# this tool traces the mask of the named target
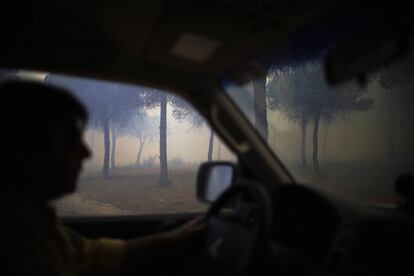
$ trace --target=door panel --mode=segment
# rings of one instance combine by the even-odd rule
[[[63,218],[63,222],[77,232],[87,237],[94,238],[104,237],[128,239],[139,237],[171,229],[176,227],[182,223],[201,214],[201,213],[196,214],[193,213],[189,214],[169,215],[147,216],[141,216],[115,217],[85,218],[87,217],[79,218]]]

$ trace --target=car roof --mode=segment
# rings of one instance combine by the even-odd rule
[[[338,1],[291,1],[286,0],[274,1],[241,1],[233,0],[211,1],[167,1],[163,0],[141,1],[111,1],[107,0],[91,1],[79,0],[65,1],[16,1],[9,3],[9,7],[2,9],[1,21],[3,26],[7,26],[2,33],[3,49],[0,53],[0,66],[7,68],[20,68],[63,73],[145,84],[170,90],[201,91],[216,84],[217,77],[234,66],[240,64],[303,25]],[[207,53],[203,60],[179,56],[181,46],[181,53],[198,47],[201,52]]]

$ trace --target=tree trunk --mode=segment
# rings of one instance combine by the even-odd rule
[[[308,121],[304,112],[303,112],[302,116],[301,125],[301,157],[302,165],[305,166],[306,166],[306,135],[307,123]]]
[[[315,115],[314,121],[313,140],[313,167],[315,171],[319,172],[318,150],[318,135],[320,116],[320,110],[318,110]]]
[[[267,143],[268,139],[268,124],[267,120],[266,97],[266,81],[265,77],[260,79],[253,80],[254,103],[255,121],[255,125],[258,131],[262,136]]]
[[[160,103],[161,103],[160,108],[160,164],[160,176],[159,185],[162,186],[167,186],[168,184],[168,174],[167,151],[167,95],[162,93]]]
[[[322,151],[324,152],[322,152],[324,163],[326,160],[326,152],[327,142],[328,128],[329,124],[327,123],[326,123],[324,128],[323,131],[323,147]]]
[[[110,151],[110,143],[109,124],[109,120],[106,116],[103,121],[104,142],[104,156],[102,173],[104,178],[109,178],[109,171]]]
[[[220,162],[221,158],[221,142],[218,142],[218,153],[217,160],[219,160]]]
[[[139,147],[137,157],[135,164],[135,165],[139,166],[140,165],[140,161],[143,148],[145,144],[145,138],[141,138],[140,136],[139,140],[140,144],[139,142]]]
[[[394,147],[395,149],[394,142],[395,144],[394,139],[395,134],[394,131],[394,124],[395,118],[394,120],[395,115],[394,106],[394,101],[395,101],[392,95],[390,95],[390,138],[389,136],[390,144],[389,161],[391,164],[394,160]]]
[[[111,165],[111,169],[114,170],[116,169],[116,163],[115,159],[116,153],[116,132],[114,128],[112,128],[112,145],[110,159]]]
[[[214,141],[214,132],[213,128],[210,127],[210,135],[208,151],[208,161],[212,161],[212,157]]]

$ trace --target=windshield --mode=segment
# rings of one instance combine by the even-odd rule
[[[414,116],[414,81],[413,77],[414,65],[412,52],[404,58],[393,64],[369,74],[364,82],[348,81],[331,87],[326,80],[325,60],[333,45],[340,43],[341,37],[345,37],[348,30],[344,27],[337,30],[335,25],[320,24],[291,38],[285,43],[267,55],[249,63],[226,75],[220,80],[224,89],[255,127],[277,156],[286,166],[298,183],[317,186],[371,203],[392,204],[398,200],[393,188],[397,178],[406,173],[413,173],[414,135],[412,120]]]

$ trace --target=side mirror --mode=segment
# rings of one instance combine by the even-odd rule
[[[214,202],[218,198],[220,194],[232,185],[235,173],[235,165],[230,162],[208,162],[202,164],[199,169],[197,179],[197,197],[200,202],[209,203]]]

